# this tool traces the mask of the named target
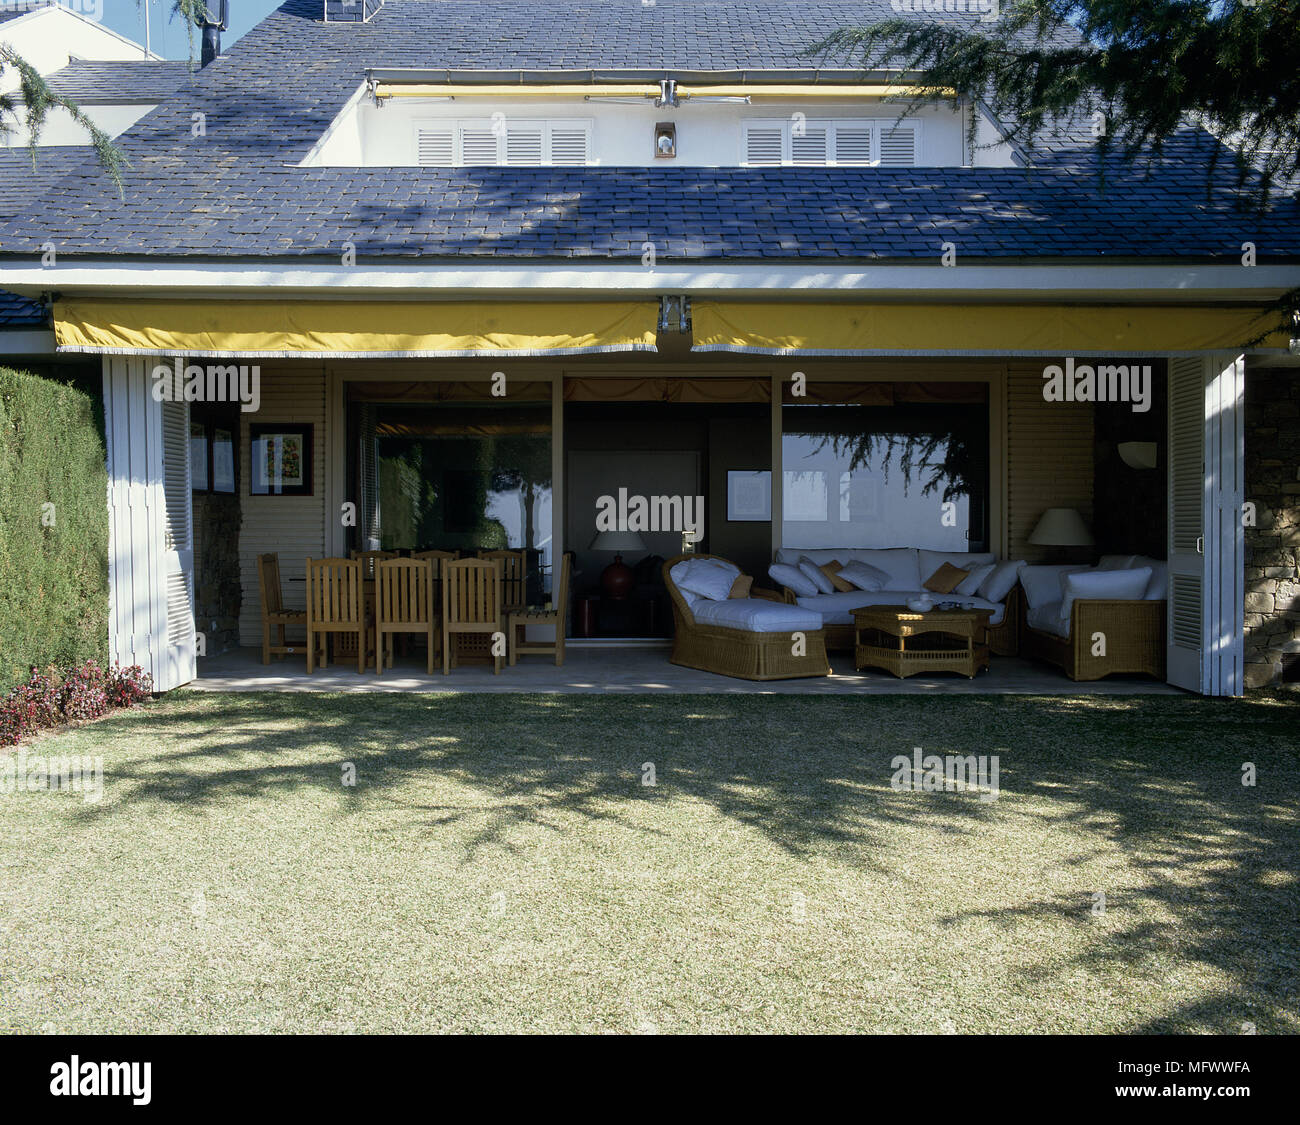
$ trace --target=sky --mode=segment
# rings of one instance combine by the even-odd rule
[[[186,29],[181,19],[172,15],[173,0],[102,0],[104,24],[120,34],[142,44],[145,40],[145,10],[147,2],[150,16],[150,45],[154,52],[168,58],[183,60],[189,58]],[[224,50],[281,4],[284,0],[229,0],[230,29],[221,36]],[[198,33],[196,28],[194,53],[198,53]]]

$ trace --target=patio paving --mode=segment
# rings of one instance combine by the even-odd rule
[[[950,674],[913,676],[903,681],[878,670],[855,671],[847,653],[830,656],[834,676],[780,681],[750,682],[671,665],[668,646],[581,646],[569,645],[564,666],[557,668],[549,658],[528,657],[494,675],[489,665],[463,665],[444,677],[440,671],[427,676],[423,658],[398,658],[396,666],[377,676],[372,668],[359,676],[354,663],[332,664],[307,676],[304,658],[288,657],[262,666],[259,649],[243,648],[198,661],[198,678],[189,688],[210,691],[430,692],[645,693],[917,694],[1008,694],[1069,695],[1180,694],[1179,689],[1144,677],[1117,677],[1089,683],[1074,683],[1052,667],[1019,658],[994,658],[989,670],[973,680]]]

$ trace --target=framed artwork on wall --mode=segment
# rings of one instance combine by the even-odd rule
[[[766,522],[771,520],[771,471],[728,471],[728,522]]]
[[[312,466],[313,424],[250,424],[250,495],[309,496],[313,494]]]

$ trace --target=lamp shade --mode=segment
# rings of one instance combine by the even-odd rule
[[[641,552],[649,550],[638,532],[625,530],[600,531],[591,542],[589,549],[594,551],[633,552]]]
[[[1133,441],[1118,443],[1117,450],[1121,460],[1126,465],[1135,469],[1147,470],[1156,468],[1158,461],[1158,447],[1156,442],[1143,442]]]
[[[1091,546],[1095,541],[1083,519],[1076,510],[1069,508],[1049,508],[1043,513],[1028,540],[1030,544],[1045,546]]]

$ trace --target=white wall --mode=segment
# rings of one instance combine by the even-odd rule
[[[856,118],[894,122],[900,117],[901,107],[881,102],[757,100],[752,104],[684,103],[677,108],[595,101],[548,99],[544,101],[459,96],[452,102],[408,98],[390,99],[377,108],[368,97],[355,98],[340,114],[315,152],[303,163],[327,166],[416,166],[415,123],[422,119],[490,118],[495,111],[512,118],[574,118],[592,121],[592,162],[610,166],[668,166],[728,167],[741,165],[742,123],[748,120],[789,118],[795,111],[805,112],[810,123],[820,118]],[[961,115],[942,104],[921,108],[909,119],[921,123],[921,166],[962,166],[964,139]],[[653,152],[654,126],[659,122],[674,122],[677,130],[678,155],[673,161],[655,159]],[[1009,152],[977,151],[974,163],[985,166],[1011,163]]]
[[[92,105],[79,107],[96,126],[115,139],[156,107],[152,105]],[[50,111],[39,135],[39,145],[44,146],[89,146],[91,141],[89,132],[74,121],[67,110],[56,107]],[[28,130],[17,123],[9,132],[0,137],[0,147],[25,147],[28,142]]]
[[[84,18],[60,7],[39,9],[0,25],[0,41],[10,46],[42,75],[47,75],[67,65],[72,58],[97,61],[116,60],[139,60],[149,57],[142,47],[95,22],[96,0],[67,0],[70,6],[88,13]],[[17,76],[10,72],[0,76],[0,94],[14,90],[20,85]]]

